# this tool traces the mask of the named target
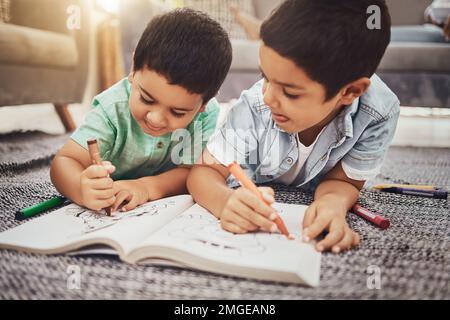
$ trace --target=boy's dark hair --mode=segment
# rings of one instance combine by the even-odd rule
[[[264,22],[261,28],[261,37],[265,45],[273,49],[280,55],[293,61],[308,74],[311,79],[318,82],[326,88],[326,101],[332,98],[346,85],[362,77],[371,77],[375,72],[390,41],[390,31],[391,21],[387,6],[384,0],[287,0]],[[368,8],[373,5],[377,6],[380,10],[380,29],[369,29],[367,22],[372,14],[367,13]]]
[[[217,94],[230,68],[232,57],[232,50],[230,41],[227,34],[218,22],[214,21],[205,14],[191,9],[177,9],[156,17],[149,22],[137,45],[134,55],[133,71],[141,70],[146,67],[166,77],[170,84],[179,85],[191,93],[202,94],[203,102],[207,102]]]

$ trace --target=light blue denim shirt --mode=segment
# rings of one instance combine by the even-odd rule
[[[341,161],[346,175],[355,180],[368,180],[375,177],[380,171],[386,153],[394,135],[400,111],[399,99],[382,81],[377,75],[371,77],[371,84],[366,93],[350,105],[346,106],[323,130],[302,168],[294,181],[294,185],[311,192],[316,188],[323,176]],[[272,118],[270,108],[264,104],[262,91],[263,79],[244,92],[229,113],[225,122],[211,137],[207,146],[209,152],[225,166],[236,160],[256,183],[265,183],[277,180],[291,169],[297,162],[299,155],[295,134],[286,133],[278,127]],[[232,185],[236,185],[236,181],[231,176],[228,182]]]

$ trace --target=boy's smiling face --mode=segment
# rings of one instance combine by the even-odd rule
[[[178,85],[169,84],[166,77],[146,68],[131,73],[128,77],[131,84],[131,91],[129,103],[132,115],[142,129],[145,133],[155,137],[161,136],[179,129],[186,128],[192,121],[198,112],[203,112],[205,108],[203,101],[202,95],[188,92],[186,89]]]
[[[294,133],[303,132],[309,129],[321,129],[335,117],[343,105],[350,104],[356,97],[348,97],[344,100],[341,92],[326,102],[325,100],[326,94],[325,87],[319,83],[313,80],[299,67],[291,60],[280,55],[274,50],[269,47],[262,44],[260,51],[260,67],[265,79],[263,89],[264,101],[271,109],[273,119],[281,129],[289,133]]]

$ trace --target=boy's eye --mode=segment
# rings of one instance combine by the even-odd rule
[[[180,118],[186,115],[186,113],[182,112],[178,112],[175,110],[171,110],[172,115],[178,118]]]
[[[141,102],[143,102],[145,104],[150,105],[154,103],[154,101],[150,100],[146,100],[141,94],[140,97]]]
[[[289,99],[294,100],[299,98],[301,96],[297,95],[293,95],[286,92],[287,91],[283,89],[283,94]]]

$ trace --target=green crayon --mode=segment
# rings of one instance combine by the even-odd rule
[[[16,212],[15,218],[18,220],[23,220],[29,218],[46,211],[54,208],[58,206],[63,204],[67,199],[65,197],[59,196],[35,205],[22,209]]]

